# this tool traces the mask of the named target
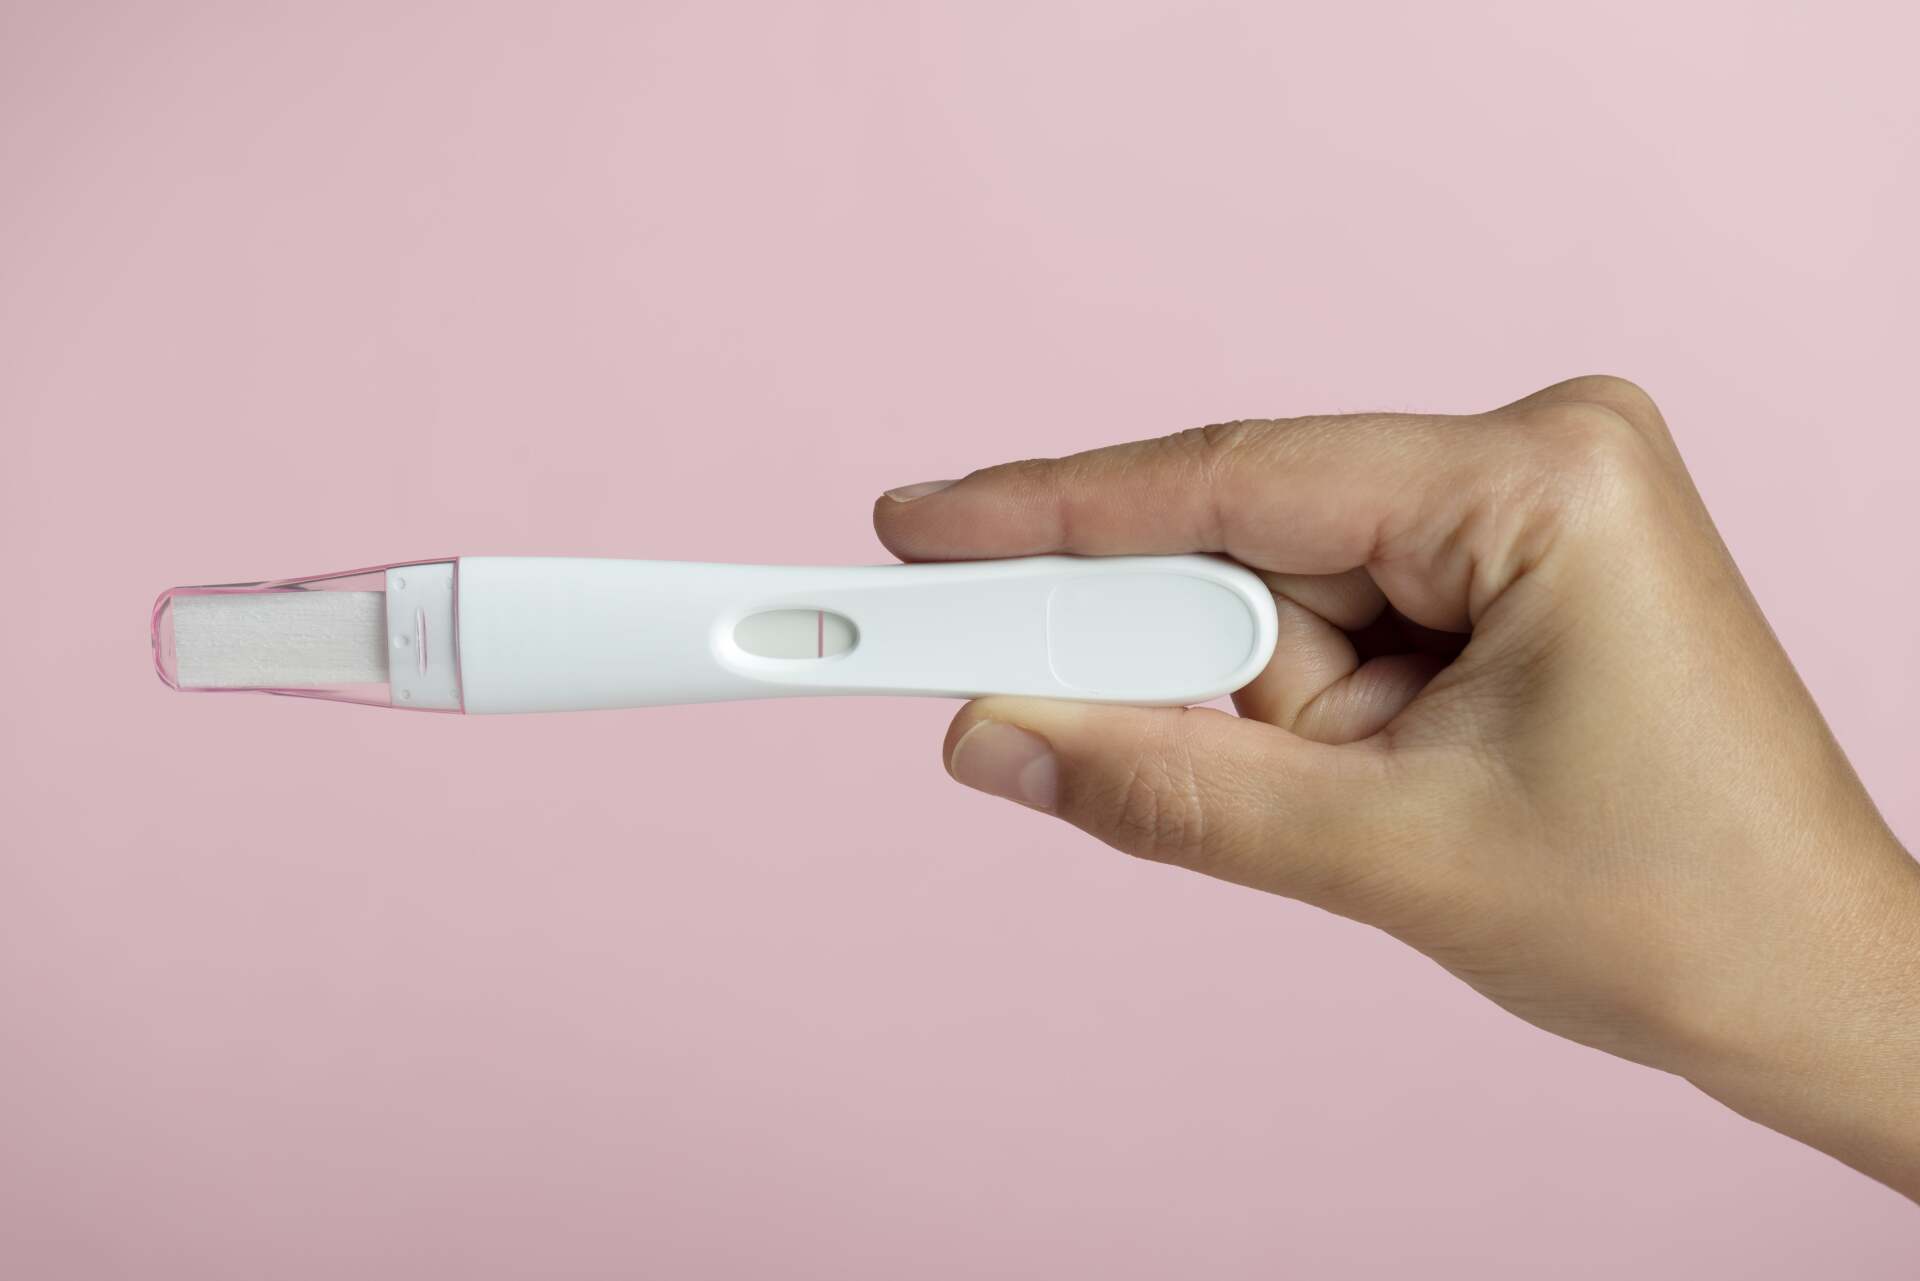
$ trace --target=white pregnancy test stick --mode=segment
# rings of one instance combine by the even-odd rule
[[[802,695],[1030,696],[1155,705],[1200,703],[1245,686],[1265,667],[1276,643],[1273,596],[1255,574],[1222,558],[1185,555],[1097,558],[1050,556],[991,561],[823,568],[597,559],[469,557],[408,563],[299,579],[171,589],[154,606],[153,637],[158,674],[176,690],[247,690],[427,710],[479,713],[569,711]]]

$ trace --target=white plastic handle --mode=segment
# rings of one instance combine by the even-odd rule
[[[1098,558],[1051,556],[992,561],[826,568],[585,559],[463,558],[458,562],[457,621],[462,702],[469,713],[583,710],[782,696],[874,694],[970,697],[998,693],[1090,701],[1166,705],[1204,702],[1246,685],[1264,668],[1275,646],[1277,623],[1273,597],[1257,575],[1221,558],[1187,555]]]

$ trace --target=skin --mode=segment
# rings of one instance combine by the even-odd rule
[[[1263,573],[1280,609],[1280,646],[1265,673],[1234,697],[1239,713],[991,698],[967,704],[945,737],[945,763],[958,781],[1061,817],[1120,850],[1308,902],[1392,933],[1512,1013],[1556,1034],[1683,1077],[1750,1119],[1812,1145],[1920,1201],[1920,869],[1886,827],[1764,619],[1705,510],[1656,405],[1634,384],[1586,376],[1472,416],[1367,415],[1236,422],[1052,460],[1025,460],[890,492],[874,508],[878,535],[903,560],[967,559],[1035,554],[1223,553]]]

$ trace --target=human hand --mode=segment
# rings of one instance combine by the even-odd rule
[[[1593,376],[1563,383],[1476,416],[1366,415],[1232,423],[1059,459],[1017,462],[882,496],[873,515],[881,540],[904,560],[968,559],[1059,552],[1095,555],[1216,551],[1262,571],[1280,608],[1279,648],[1266,671],[1234,699],[1241,714],[991,698],[964,707],[945,738],[946,765],[959,781],[1060,816],[1119,849],[1306,901],[1389,931],[1518,1016],[1552,1032],[1685,1077],[1757,1122],[1799,1137],[1920,1200],[1920,870],[1883,823],[1739,576],[1651,399],[1627,381]]]

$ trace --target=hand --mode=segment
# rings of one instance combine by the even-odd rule
[[[904,560],[1219,551],[1262,572],[1280,608],[1279,648],[1267,671],[1235,697],[1240,717],[1206,709],[1147,709],[994,698],[968,704],[947,732],[946,765],[959,781],[1062,817],[1121,850],[1300,899],[1389,931],[1521,1018],[1580,1042],[1684,1076],[1732,1107],[1920,1198],[1920,869],[1887,830],[1767,625],[1709,519],[1656,406],[1632,383],[1598,376],[1563,383],[1478,416],[1371,415],[1230,423],[1060,459],[1019,462],[892,492],[874,508],[879,537]]]

